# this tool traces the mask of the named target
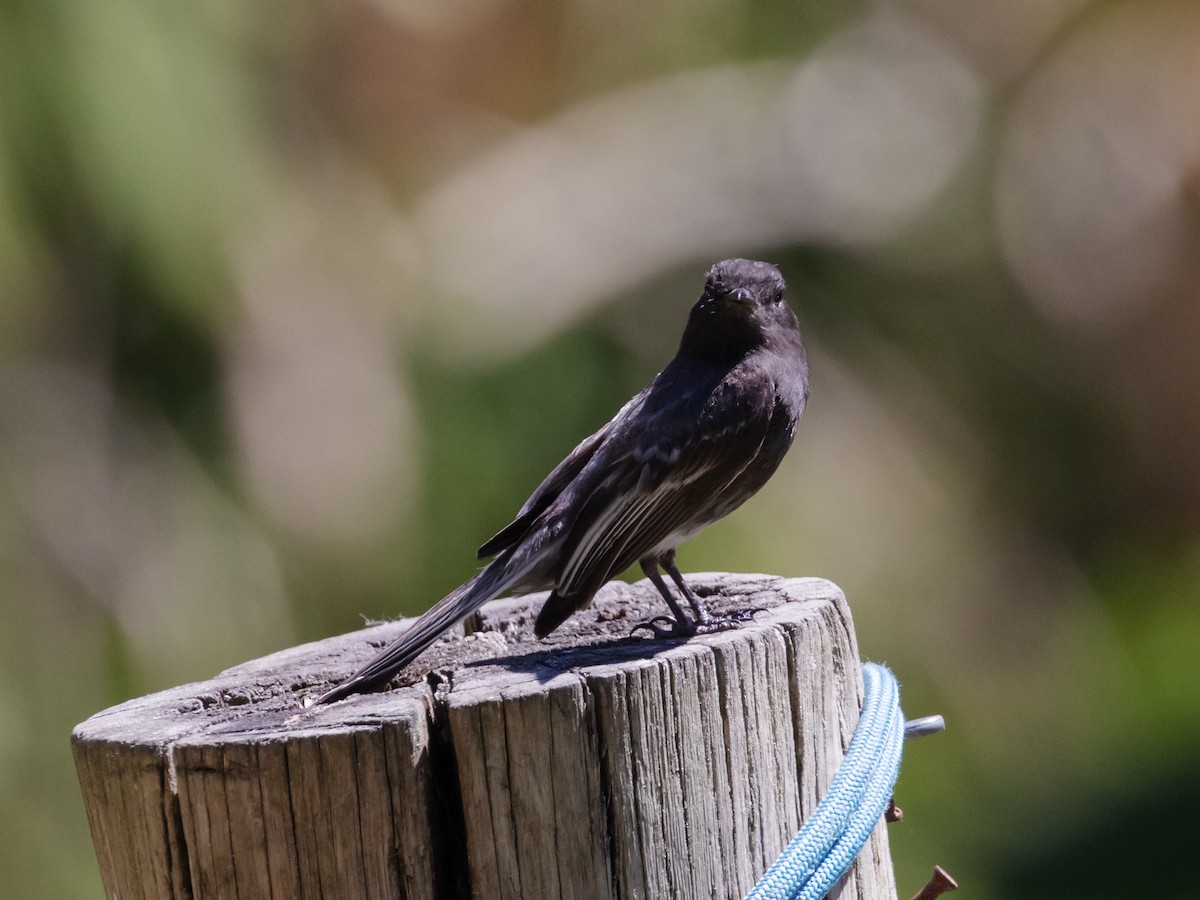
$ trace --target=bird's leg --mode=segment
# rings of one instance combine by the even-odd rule
[[[688,586],[675,563],[675,549],[670,549],[664,553],[658,563],[667,573],[691,606],[695,614],[695,621],[698,626],[706,625],[711,622],[713,618],[701,601]],[[660,591],[664,590],[660,586]]]
[[[674,621],[669,627],[657,624],[663,620],[669,621],[664,615],[638,625],[632,630],[631,635],[644,628],[649,630],[658,638],[690,636],[696,632],[696,625],[688,618],[659,573],[660,560],[648,557],[640,562],[642,570],[651,581],[667,603],[674,617]],[[694,600],[692,604],[695,609]]]
[[[652,632],[656,638],[679,637],[689,637],[696,634],[710,633],[733,628],[753,619],[754,610],[729,616],[713,616],[693,591],[689,588],[675,564],[675,550],[669,550],[660,556],[643,559],[640,563],[643,570],[667,603],[674,617],[673,623],[667,616],[660,616],[638,625],[632,630],[631,635],[644,628]],[[694,611],[695,620],[689,619],[658,571],[660,567],[665,570]]]
[[[713,616],[702,603],[699,597],[689,588],[675,563],[675,551],[672,549],[663,554],[660,564],[688,601],[695,613],[695,630],[700,633],[707,633],[735,628],[744,623],[753,620],[754,613],[762,610],[755,609],[731,615]]]

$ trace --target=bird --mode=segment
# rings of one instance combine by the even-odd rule
[[[541,639],[590,602],[601,586],[638,562],[672,613],[642,624],[657,636],[687,637],[737,625],[736,618],[713,616],[685,581],[675,562],[676,546],[740,506],[767,482],[791,446],[809,395],[808,364],[797,317],[784,298],[785,282],[776,265],[737,257],[717,262],[708,270],[702,294],[691,309],[676,354],[648,386],[626,403],[607,424],[578,444],[540,483],[512,521],[479,548],[478,557],[492,561],[421,615],[399,637],[349,677],[315,699],[318,705],[382,687],[443,633],[488,601],[506,593],[552,589],[535,620],[534,633]],[[660,574],[665,572],[693,613],[690,619]]]

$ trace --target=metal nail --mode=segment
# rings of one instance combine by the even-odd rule
[[[939,866],[935,866],[932,878],[922,890],[911,899],[914,900],[933,900],[945,893],[957,889],[958,883],[946,871]]]
[[[886,822],[891,823],[902,821],[904,817],[903,810],[896,805],[894,797],[889,800],[889,804],[884,816]]]
[[[906,721],[904,727],[904,735],[907,740],[926,736],[945,730],[946,726],[944,717],[940,715],[933,715]]]

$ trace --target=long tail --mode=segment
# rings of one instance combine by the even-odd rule
[[[366,692],[385,683],[435,641],[444,632],[483,605],[511,587],[522,573],[523,568],[511,565],[511,553],[496,559],[471,579],[453,591],[424,613],[398,638],[351,676],[318,698],[316,704],[330,703],[356,693]]]

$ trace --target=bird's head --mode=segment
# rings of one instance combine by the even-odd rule
[[[692,309],[679,351],[689,356],[716,361],[734,360],[768,341],[774,334],[798,332],[797,318],[784,300],[785,283],[778,269],[769,263],[743,259],[727,259],[713,265],[707,275],[704,292]]]

